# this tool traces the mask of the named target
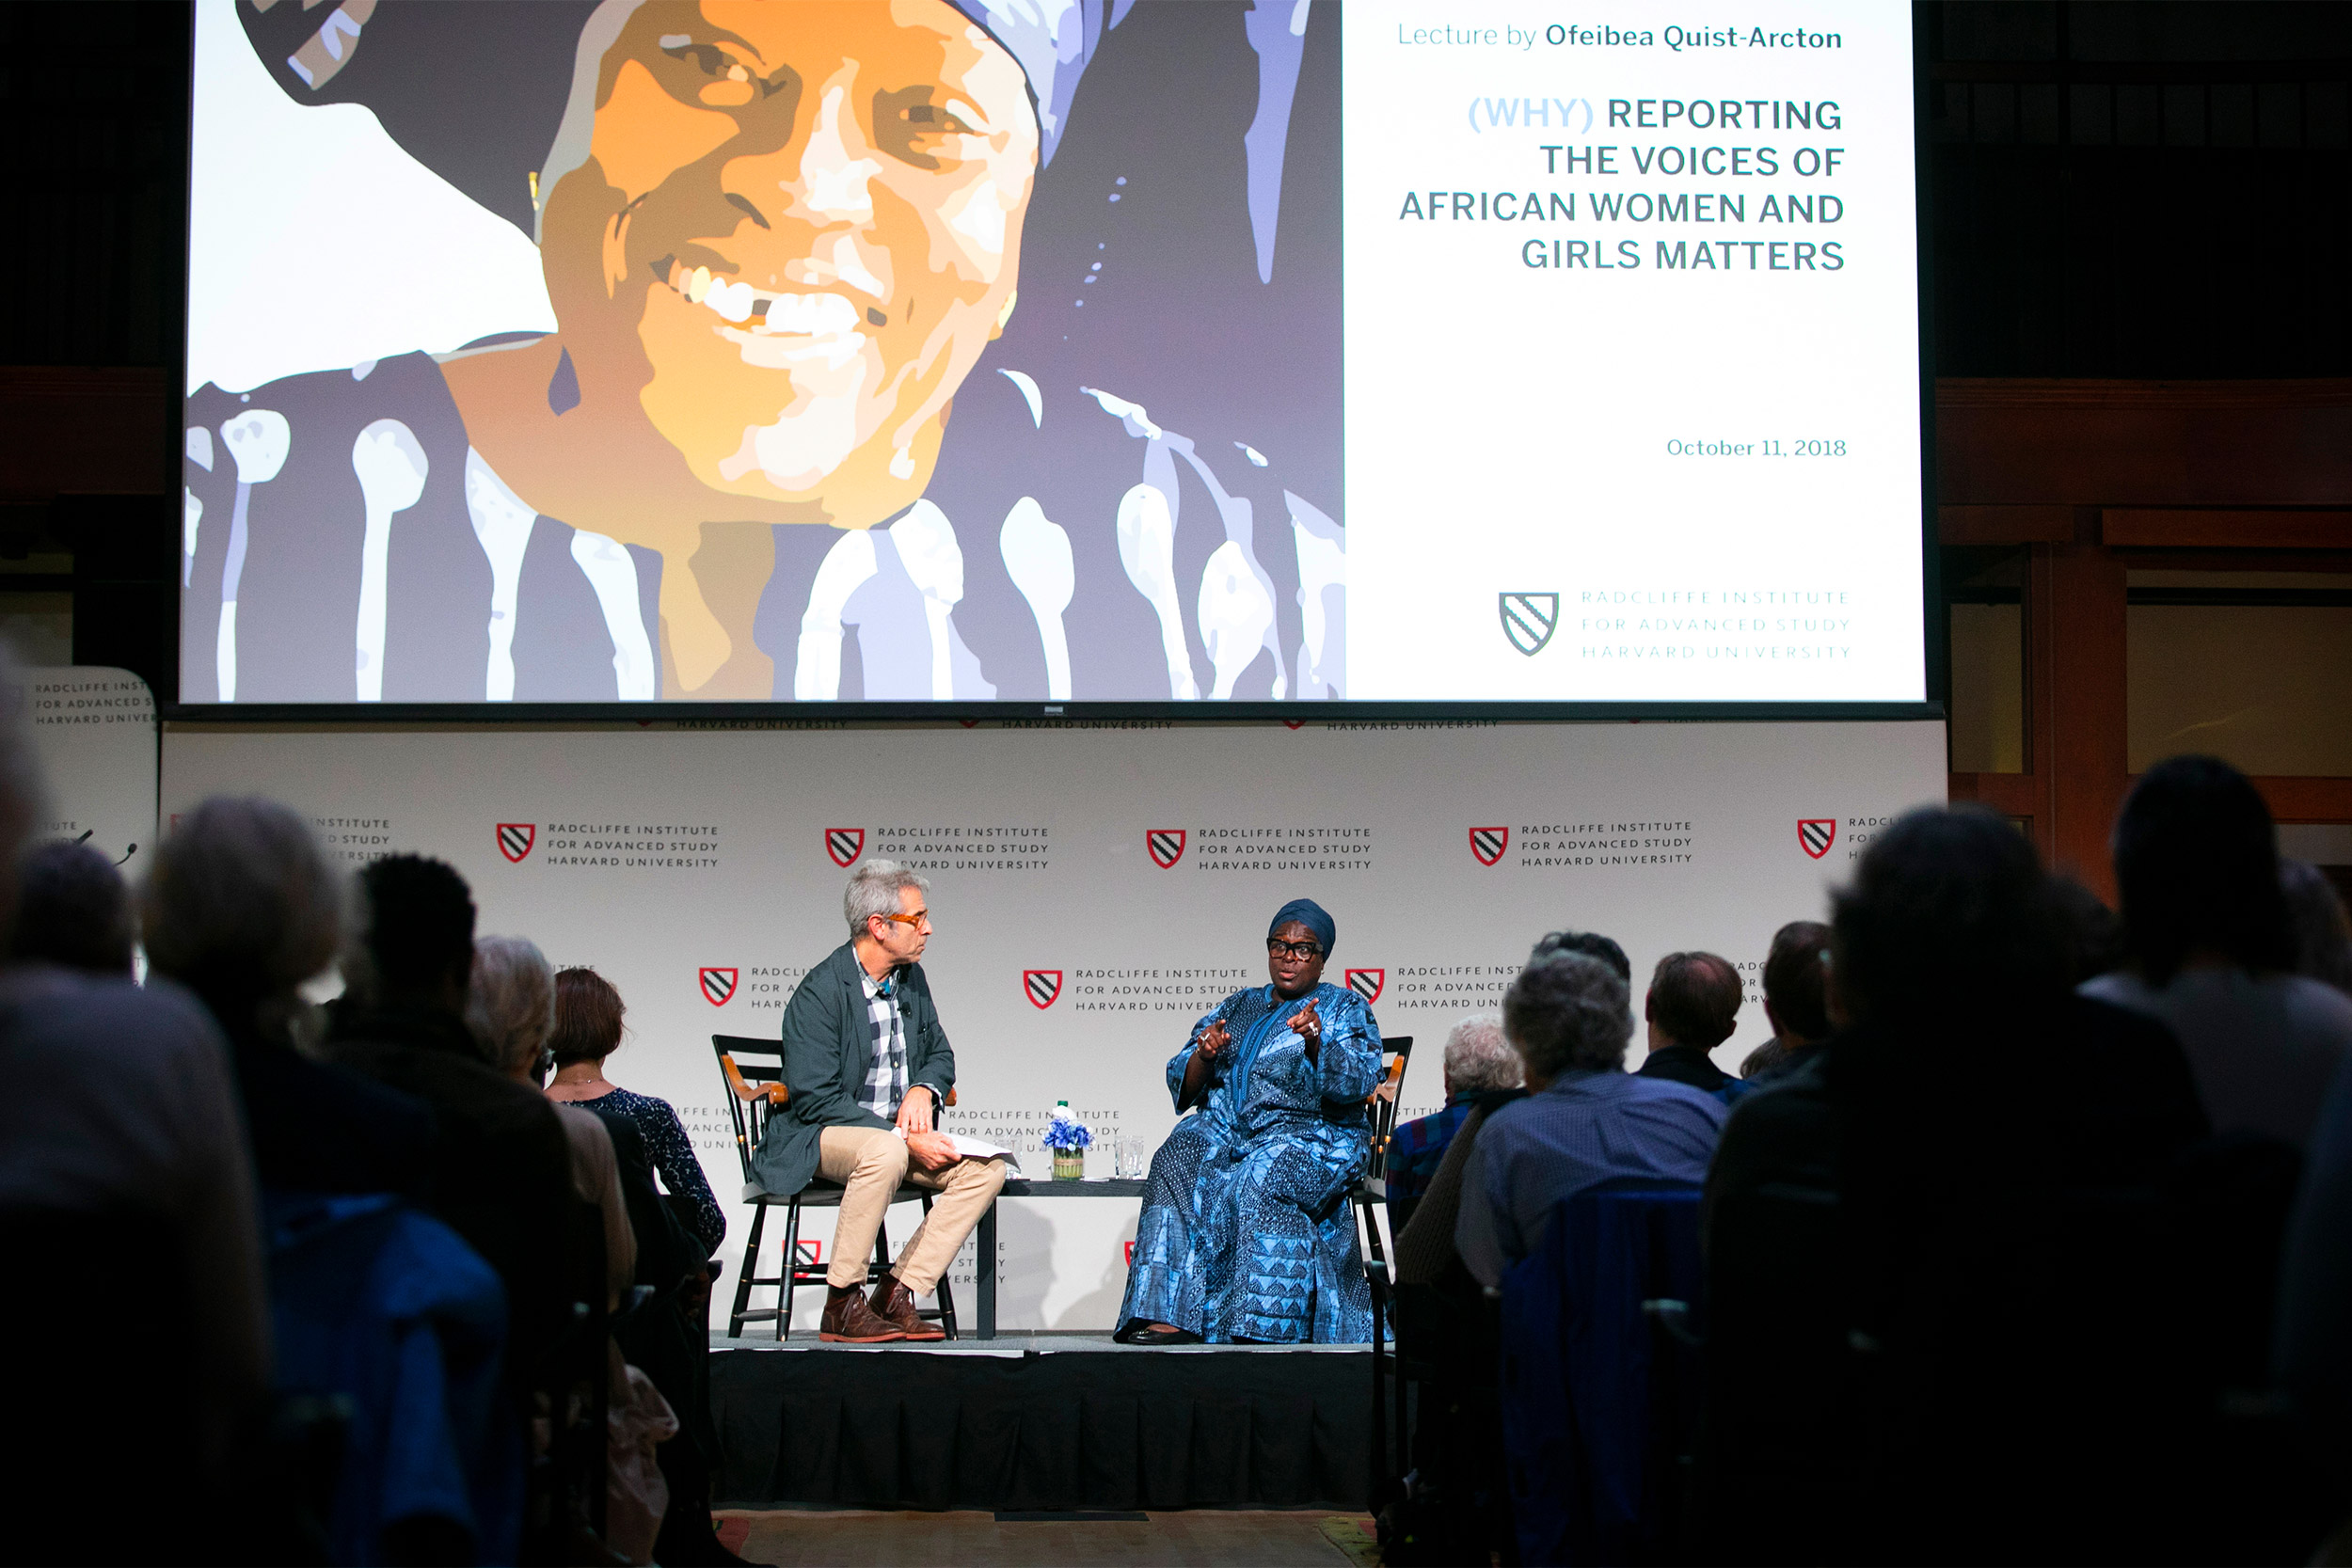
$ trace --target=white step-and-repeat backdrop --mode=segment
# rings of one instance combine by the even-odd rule
[[[948,1127],[1021,1148],[1030,1176],[1050,1172],[1037,1143],[1053,1102],[1066,1099],[1099,1137],[1089,1174],[1108,1175],[1114,1141],[1148,1150],[1174,1122],[1162,1070],[1195,1019],[1229,990],[1264,979],[1263,930],[1281,902],[1308,895],[1332,911],[1339,932],[1329,974],[1365,991],[1385,1032],[1422,1042],[1404,1097],[1410,1116],[1441,1100],[1437,1047],[1454,1022],[1498,1001],[1535,938],[1561,926],[1601,930],[1624,943],[1641,978],[1664,951],[1720,951],[1751,976],[1739,1033],[1717,1055],[1728,1068],[1767,1035],[1755,982],[1772,933],[1784,921],[1822,915],[1826,892],[1881,824],[1946,790],[1945,730],[1933,722],[1553,725],[1477,723],[1053,724],[854,728],[783,721],[584,729],[170,728],[164,738],[164,811],[179,813],[212,792],[267,792],[310,813],[333,851],[354,866],[389,851],[444,857],[472,882],[485,931],[532,936],[558,965],[593,964],[623,991],[630,1031],[609,1076],[676,1104],[731,1214],[730,1264],[750,1224],[711,1034],[773,1037],[793,986],[845,936],[839,900],[848,867],[880,856],[908,862],[930,879],[936,932],[925,964],[959,1059],[960,1104]],[[1002,1222],[1000,1321],[1006,1328],[1106,1329],[1122,1291],[1134,1201],[1008,1201]],[[811,1212],[811,1239],[826,1241],[830,1215]]]
[[[47,784],[48,812],[36,828],[36,838],[79,840],[103,854],[135,882],[151,849],[157,823],[157,721],[154,701],[142,677],[112,666],[27,667],[23,673],[32,738]]]

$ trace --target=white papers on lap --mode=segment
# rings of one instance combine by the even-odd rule
[[[978,1140],[952,1133],[945,1133],[952,1145],[959,1159],[1002,1159],[1018,1170],[1019,1166],[1018,1156],[1011,1150]],[[893,1127],[892,1132],[903,1141],[907,1134],[902,1128]]]
[[[1020,1161],[1014,1151],[976,1139],[949,1133],[948,1137],[960,1158],[972,1159],[1002,1159],[1017,1170]]]

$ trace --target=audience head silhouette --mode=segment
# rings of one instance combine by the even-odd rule
[[[1538,941],[1529,956],[1530,966],[1558,953],[1581,954],[1599,960],[1613,972],[1629,991],[1631,974],[1630,962],[1621,946],[1610,937],[1594,932],[1561,930],[1549,933]]]
[[[1607,962],[1581,952],[1556,950],[1524,967],[1506,992],[1503,1002],[1504,1031],[1523,1059],[1528,1086],[1538,1089],[1567,1070],[1620,1070],[1632,1030],[1627,984]]]
[[[2073,965],[2063,911],[2031,846],[2005,818],[1973,806],[1956,809],[1922,808],[1905,815],[1868,846],[1851,884],[1834,895],[1832,982],[1847,1014],[1857,1022],[1882,1020],[1935,1031],[1969,1025],[2059,996],[2071,984]]]
[[[18,869],[20,851],[46,811],[46,793],[40,763],[30,735],[27,695],[21,665],[5,645],[0,645],[0,941],[11,937],[15,929],[20,882]]]
[[[127,976],[131,974],[135,933],[129,891],[115,865],[99,852],[80,842],[54,841],[28,849],[20,864],[20,918],[10,951],[17,959],[50,962],[93,973]]]
[[[283,1023],[300,1005],[299,987],[332,963],[343,927],[347,881],[331,864],[308,822],[290,807],[260,797],[214,797],[185,815],[156,848],[141,890],[141,915],[151,967],[202,997],[231,1036]]]
[[[2249,971],[2285,971],[2294,968],[2296,942],[2280,880],[2273,817],[2259,792],[2238,769],[2212,757],[2182,756],[2161,762],[2143,774],[2124,802],[2113,832],[2113,854],[2126,944],[2133,962],[2150,985],[2161,987],[2192,962],[2224,962]]]
[[[366,1004],[461,1013],[465,1010],[473,959],[473,937],[477,912],[465,879],[446,863],[414,855],[394,855],[373,862],[359,875],[363,922],[345,956],[344,975],[353,994]]]
[[[1808,1044],[1827,1037],[1834,1030],[1828,1008],[1826,962],[1831,942],[1831,927],[1817,921],[1795,921],[1783,926],[1774,935],[1764,967],[1762,983],[1767,1015],[1776,1033]]]
[[[1666,955],[1656,966],[1645,1006],[1645,1020],[1654,1024],[1665,1042],[1709,1052],[1732,1035],[1742,998],[1742,986],[1738,973],[1726,959],[1707,952],[1678,952]]]
[[[521,937],[487,936],[476,940],[466,1021],[499,1071],[535,1084],[544,1078],[546,1045],[554,1024],[554,981],[550,965],[535,943]]]
[[[2074,976],[2079,983],[2120,969],[2128,959],[2122,922],[2114,910],[2095,893],[2071,876],[2053,875],[2052,891],[2066,925],[2074,960]]]
[[[2296,972],[2352,994],[2352,922],[2333,883],[2318,867],[2300,860],[2281,860],[2281,882],[2296,939]]]
[[[593,969],[574,966],[555,974],[554,1029],[549,1040],[555,1065],[560,1068],[578,1062],[601,1061],[620,1044],[626,1007],[616,988]]]

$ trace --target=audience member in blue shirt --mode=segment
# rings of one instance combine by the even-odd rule
[[[1487,1092],[1518,1087],[1521,1075],[1520,1059],[1504,1037],[1500,1014],[1485,1014],[1464,1020],[1450,1032],[1443,1053],[1444,1108],[1438,1112],[1400,1124],[1391,1132],[1386,1159],[1386,1189],[1392,1233],[1401,1233],[1477,1099]]]
[[[1498,1284],[1508,1268],[1535,1248],[1552,1208],[1560,1199],[1607,1180],[1629,1177],[1701,1182],[1727,1113],[1721,1100],[1683,1084],[1627,1074],[1622,1061],[1633,1029],[1627,987],[1607,964],[1581,955],[1561,952],[1529,964],[1504,996],[1504,1032],[1522,1058],[1529,1097],[1490,1115],[1470,1156],[1454,1241],[1469,1272],[1486,1285]]]

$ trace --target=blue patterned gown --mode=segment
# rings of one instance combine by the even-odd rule
[[[1347,1190],[1363,1166],[1368,1136],[1364,1101],[1379,1074],[1380,1037],[1370,1009],[1354,990],[1326,983],[1295,1001],[1278,998],[1270,985],[1235,992],[1200,1022],[1167,1069],[1171,1099],[1180,1098],[1184,1073],[1202,1031],[1221,1020],[1232,1037],[1200,1105],[1179,1124],[1152,1160],[1120,1324],[1165,1323],[1199,1335],[1206,1341],[1367,1342],[1371,1336],[1370,1300]],[[1284,1022],[1311,998],[1324,1028],[1317,1059],[1311,1065],[1299,1035]]]

